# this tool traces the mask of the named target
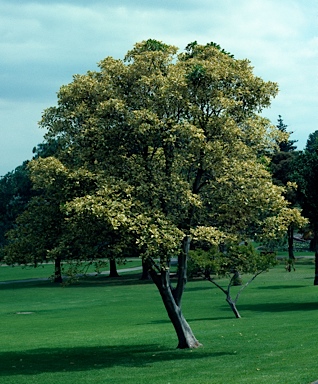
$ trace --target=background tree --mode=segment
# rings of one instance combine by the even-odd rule
[[[296,150],[297,148],[298,147],[293,144],[297,143],[297,140],[291,140],[290,137],[294,132],[292,131],[287,131],[288,125],[285,124],[281,115],[278,115],[277,125],[276,126],[279,131],[283,133],[285,137],[277,142],[279,149],[280,152],[292,152]]]
[[[206,251],[200,248],[194,251],[190,251],[190,259],[193,264],[192,267],[207,280],[213,284],[225,294],[226,300],[233,312],[236,318],[242,318],[237,308],[237,302],[243,290],[260,274],[276,264],[276,254],[273,252],[260,252],[256,250],[252,244],[245,243],[241,244],[230,243],[219,247],[214,247],[210,248]],[[232,294],[231,289],[235,284],[237,277],[242,274],[247,274],[251,275],[245,283],[241,283],[239,289],[234,298]],[[229,282],[225,288],[215,280],[219,277],[229,277]]]
[[[303,211],[304,216],[309,219],[309,225],[313,235],[313,246],[315,253],[315,274],[314,285],[318,285],[318,198],[317,200],[318,192],[318,149],[316,135],[317,130],[315,133],[310,135],[309,137],[304,151],[300,152],[294,162],[294,178],[299,187],[300,195],[300,201]]]
[[[59,208],[53,205],[51,199],[47,199],[42,196],[37,196],[32,198],[27,208],[16,220],[16,227],[7,232],[8,244],[3,248],[4,259],[5,263],[9,265],[19,264],[20,265],[27,265],[31,264],[35,267],[45,262],[49,262],[54,261],[55,265],[54,272],[54,282],[62,282],[61,262],[61,258],[50,258],[50,251],[55,245],[61,233],[61,214]]]
[[[103,259],[107,258],[114,261],[109,275],[114,277],[117,273],[115,262],[117,255],[122,259],[129,253],[123,246],[118,246],[118,236],[115,231],[111,231],[108,223],[92,213],[91,208],[94,203],[91,199],[82,202],[80,220],[81,225],[77,225],[76,221],[72,219],[72,212],[81,196],[94,191],[98,182],[89,172],[81,170],[69,172],[57,158],[49,157],[44,159],[40,158],[29,163],[30,176],[37,195],[31,198],[26,209],[17,219],[15,228],[7,233],[9,242],[3,251],[4,261],[8,264],[31,264],[35,267],[44,262],[49,262],[53,261],[55,265],[54,282],[62,283],[62,272],[70,277],[83,272],[89,264],[94,264],[99,269]],[[115,212],[113,216],[118,215],[120,205],[126,203],[123,198],[120,204],[115,204],[114,197],[117,192],[112,186],[108,193],[112,196],[111,207]],[[95,203],[101,206],[108,203],[99,190],[95,197]],[[67,205],[67,201],[74,199],[73,204]],[[67,268],[63,268],[63,262],[67,262]]]
[[[316,131],[310,134],[309,135],[308,139],[306,143],[305,150],[309,152],[310,153],[314,153],[317,151],[318,143],[318,130],[316,130]]]
[[[284,123],[281,115],[278,115],[277,129],[284,134],[283,138],[277,142],[278,148],[271,157],[271,161],[270,166],[273,177],[273,180],[276,185],[287,187],[285,194],[286,199],[288,200],[293,207],[299,205],[299,197],[297,192],[297,188],[295,188],[291,185],[294,169],[294,161],[297,156],[296,146],[294,144],[298,141],[290,140],[290,137],[293,132],[288,132],[287,129],[288,126]],[[288,254],[289,260],[287,265],[292,265],[295,259],[294,252],[294,232],[296,228],[296,223],[290,223],[287,232]]]
[[[211,243],[217,245],[229,238],[246,237],[254,230],[258,232],[283,230],[285,226],[266,226],[269,218],[272,223],[289,204],[282,196],[283,189],[272,184],[271,176],[260,160],[259,154],[270,150],[280,131],[259,115],[277,93],[277,85],[254,76],[248,60],[238,60],[215,44],[199,45],[195,42],[188,45],[184,53],[177,54],[177,48],[152,39],[136,44],[123,61],[109,57],[100,62],[98,71],[74,76],[73,82],[61,88],[58,94],[58,106],[46,109],[40,125],[48,130],[47,140],[59,139],[60,147],[54,158],[33,161],[38,184],[64,195],[59,205],[66,225],[57,253],[69,249],[70,254],[76,251],[76,243],[83,252],[82,242],[73,242],[76,234],[97,233],[92,227],[100,228],[104,245],[114,238],[107,250],[119,254],[134,243],[149,271],[163,301],[164,306],[177,334],[179,348],[192,348],[200,345],[181,311],[181,301],[186,282],[187,257],[192,236],[202,236]],[[174,286],[170,278],[170,260],[173,256],[178,258],[178,276]],[[67,181],[64,188],[47,169],[62,169]],[[93,253],[100,238],[89,237],[87,252]],[[82,175],[89,175],[89,188],[80,188]]]
[[[13,171],[8,173],[0,179],[0,246],[6,244],[5,233],[12,228],[15,221],[19,214],[20,214],[25,210],[26,206],[32,195],[31,187],[31,183],[27,166],[27,162],[25,162]]]
[[[29,163],[28,170],[36,195],[29,200],[25,210],[16,220],[16,226],[6,234],[9,241],[3,252],[5,257],[4,259],[7,264],[17,264],[24,265],[31,264],[35,267],[44,262],[54,261],[55,265],[54,282],[62,282],[61,263],[61,257],[52,257],[50,253],[57,245],[63,232],[63,215],[60,209],[60,205],[62,202],[63,190],[65,186],[65,180],[59,171],[56,160],[47,170],[51,178],[54,178],[56,188],[53,192],[49,187],[49,176],[46,180],[46,184],[41,180],[37,183],[32,170],[31,163]],[[47,160],[41,160],[41,162],[47,163]]]
[[[3,231],[3,239],[6,231],[9,243],[2,252],[5,262],[9,264],[32,265],[36,267],[44,262],[54,262],[54,282],[62,283],[62,271],[66,275],[73,275],[77,273],[83,273],[88,263],[92,263],[99,268],[103,264],[100,259],[105,257],[105,238],[101,239],[97,222],[89,223],[95,232],[88,235],[90,227],[86,228],[85,235],[73,232],[73,242],[71,246],[65,244],[63,249],[63,239],[67,230],[66,221],[66,214],[62,209],[67,199],[88,191],[88,188],[94,188],[96,180],[89,180],[89,175],[79,173],[66,174],[62,164],[56,159],[51,156],[61,149],[58,138],[40,144],[33,149],[34,157],[37,161],[26,162],[4,178],[6,188],[2,204],[11,215],[6,220],[7,224]],[[110,277],[118,276],[114,254],[109,254]],[[23,204],[21,204],[21,199],[16,197],[17,192],[24,195]],[[68,268],[63,268],[63,261],[68,261]],[[14,200],[16,204],[6,202]],[[41,165],[41,176],[38,170]],[[21,168],[24,172],[21,178]],[[16,208],[13,212],[9,208]]]
[[[32,189],[32,183],[30,177],[30,173],[28,166],[29,161],[25,161],[13,171],[0,178],[0,245],[6,244],[5,233],[13,228],[15,221],[20,214],[26,209],[27,205],[31,198],[36,193]],[[55,141],[42,143],[33,148],[34,158],[43,158],[54,155],[56,153],[58,146],[58,140],[53,140]]]

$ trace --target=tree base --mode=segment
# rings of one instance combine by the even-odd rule
[[[196,340],[196,341],[190,344],[191,345],[186,344],[188,345],[180,345],[180,343],[177,347],[177,349],[194,349],[204,346],[201,343]]]

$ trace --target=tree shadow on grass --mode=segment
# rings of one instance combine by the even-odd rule
[[[46,372],[69,372],[93,370],[108,368],[116,366],[131,367],[145,367],[157,362],[169,362],[175,360],[197,359],[211,357],[216,357],[224,355],[234,355],[230,352],[216,352],[212,353],[206,352],[202,349],[198,350],[198,353],[188,353],[190,350],[176,350],[170,349],[157,345],[147,345],[133,346],[121,345],[119,346],[87,347],[67,348],[45,348],[15,352],[4,352],[0,353],[0,376],[21,375],[34,375]]]
[[[202,291],[209,290],[207,291],[211,290],[211,286],[209,285],[205,286],[207,287],[201,286],[194,286],[188,287],[188,285],[185,289],[186,292],[191,292]]]
[[[289,285],[285,284],[287,285],[273,285],[263,286],[259,286],[258,289],[271,289],[275,290],[280,289],[299,288],[303,288],[308,287],[307,285],[300,285],[292,284],[294,285]]]
[[[227,320],[232,320],[233,318],[231,311],[230,312],[228,307],[227,310],[229,311],[229,315],[227,316],[214,316],[203,318],[190,318],[186,320],[189,322],[189,323],[203,321],[210,321]]]
[[[21,289],[30,288],[48,288],[61,287],[59,286],[61,285],[52,283],[49,279],[38,279],[34,280],[30,279],[31,280],[15,281],[11,281],[1,282],[0,287],[0,291]]]
[[[25,288],[59,288],[63,287],[67,288],[75,289],[78,287],[106,287],[126,285],[140,285],[153,284],[152,280],[140,280],[140,273],[138,274],[127,274],[114,278],[109,277],[106,275],[88,276],[84,276],[69,283],[65,280],[65,285],[58,283],[54,283],[49,279],[32,279],[16,281],[8,281],[0,283],[0,290],[24,289]]]
[[[233,316],[231,316],[231,312],[229,310],[229,316],[222,316],[212,317],[214,316],[203,318],[186,318],[187,322],[190,323],[202,321],[208,321],[227,320],[232,320]],[[171,324],[171,321],[168,319],[160,319],[158,320],[154,320],[146,324]]]
[[[263,312],[276,312],[299,311],[307,311],[318,310],[318,302],[299,303],[293,302],[285,302],[281,303],[269,303],[249,304],[245,304],[239,305],[239,310],[243,312],[244,310]]]

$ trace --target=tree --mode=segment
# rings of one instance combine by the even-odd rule
[[[298,199],[297,188],[291,184],[292,176],[294,169],[294,161],[297,154],[296,149],[297,147],[293,144],[298,141],[290,140],[290,135],[294,132],[288,132],[287,129],[288,126],[284,123],[281,115],[278,116],[277,129],[285,135],[277,142],[278,146],[278,150],[274,152],[271,158],[271,162],[270,166],[273,177],[273,182],[277,185],[288,187],[286,190],[285,197],[294,207],[298,205]],[[290,223],[287,232],[288,252],[289,258],[288,262],[290,266],[295,261],[294,250],[294,232],[296,228],[296,223]]]
[[[243,290],[260,274],[276,264],[276,255],[272,252],[260,252],[256,251],[252,244],[245,243],[241,244],[232,243],[218,247],[211,248],[207,251],[200,249],[194,251],[190,251],[190,258],[196,267],[197,271],[207,280],[213,284],[225,294],[226,300],[233,312],[236,318],[242,318],[237,308],[237,302]],[[223,288],[221,284],[216,281],[217,276],[225,277],[229,277],[229,281],[226,288]],[[247,282],[237,284],[236,281],[241,274],[250,274],[251,276]],[[240,287],[234,299],[231,291],[231,287],[238,284]]]
[[[50,163],[51,167],[46,167],[47,175],[54,179],[55,183],[55,188],[53,192],[49,187],[49,182],[45,185],[42,178],[38,183],[35,177],[36,172],[31,161],[28,165],[28,171],[36,194],[29,200],[23,213],[17,217],[15,227],[7,233],[8,243],[3,249],[4,259],[6,263],[10,265],[17,264],[24,265],[31,264],[35,267],[44,262],[54,261],[55,267],[54,282],[62,282],[61,262],[62,258],[59,256],[55,257],[50,254],[52,250],[56,247],[63,232],[64,220],[64,216],[60,209],[60,205],[64,198],[63,190],[65,181],[56,161],[54,163]],[[47,163],[47,159],[42,159],[41,163]]]
[[[25,162],[13,171],[8,173],[0,179],[0,245],[4,245],[6,241],[5,238],[5,233],[12,228],[15,221],[19,214],[23,212],[32,195],[31,187],[31,183],[27,166],[27,162]]]
[[[305,150],[299,153],[294,163],[294,179],[297,183],[299,187],[300,197],[300,201],[303,211],[304,216],[309,219],[309,223],[313,236],[313,242],[315,254],[315,272],[314,285],[318,285],[318,202],[317,198],[318,194],[318,154],[317,147],[315,143],[316,139],[314,140],[315,134],[311,134],[307,142]]]
[[[67,225],[66,215],[63,209],[66,201],[74,196],[87,192],[91,181],[86,174],[77,172],[66,174],[65,169],[59,161],[53,157],[39,158],[35,161],[31,161],[28,165],[29,173],[35,195],[31,197],[23,213],[18,216],[14,227],[7,233],[8,243],[3,249],[4,261],[9,265],[19,264],[24,265],[31,264],[35,267],[45,262],[54,262],[54,282],[62,283],[62,262],[66,260],[70,262],[80,262],[97,258],[100,252],[96,250],[93,255],[83,252],[83,249],[92,249],[84,245],[88,241],[89,227],[85,233],[78,233],[73,236],[72,251],[69,244],[64,244],[64,240],[67,230],[72,231],[72,225]],[[80,271],[73,264],[70,268],[73,273]],[[71,271],[65,270],[66,274],[71,274]],[[94,245],[98,238],[94,237]],[[37,171],[40,166],[41,172]]]
[[[179,348],[193,348],[200,345],[183,315],[181,308],[182,297],[187,278],[187,259],[192,236],[202,236],[215,246],[229,238],[235,239],[266,230],[270,234],[285,230],[285,226],[265,226],[269,219],[273,222],[288,204],[282,196],[283,188],[272,185],[271,176],[260,159],[259,154],[270,152],[278,130],[259,114],[277,93],[277,85],[254,76],[249,60],[238,60],[215,44],[199,45],[195,42],[188,45],[185,51],[177,56],[177,48],[152,39],[136,44],[123,61],[108,57],[99,63],[99,71],[74,76],[73,82],[61,88],[58,94],[58,105],[47,109],[42,116],[41,126],[47,129],[47,140],[59,139],[60,148],[54,158],[48,158],[46,162],[35,160],[36,176],[44,187],[59,191],[59,185],[48,171],[59,159],[58,169],[63,168],[68,188],[75,192],[63,199],[60,209],[65,216],[66,228],[55,252],[67,249],[72,253],[72,246],[76,245],[81,253],[93,253],[103,236],[105,249],[118,257],[134,243],[159,292],[168,315],[177,333]],[[176,284],[172,284],[169,271],[171,257],[178,257],[178,274]],[[72,186],[72,182],[80,183],[80,175],[89,175],[90,188],[83,190]],[[85,236],[87,229],[92,234],[102,233],[98,238]],[[61,193],[68,194],[64,187]]]
[[[16,219],[26,208],[31,198],[35,194],[32,188],[32,183],[30,177],[30,173],[28,166],[29,161],[25,161],[13,171],[0,178],[0,245],[4,245],[6,242],[5,237],[5,233],[12,229]],[[42,143],[33,149],[34,157],[35,158],[52,156],[57,150],[59,141],[55,140],[50,143],[48,142]]]
[[[318,145],[318,130],[317,130],[314,132],[309,134],[309,136],[307,140],[305,150],[311,153],[315,153],[317,151]]]
[[[54,271],[54,282],[62,282],[61,262],[61,258],[50,258],[50,251],[55,245],[62,231],[62,216],[60,211],[56,205],[53,205],[51,200],[41,196],[37,196],[32,198],[27,208],[16,220],[16,227],[7,232],[8,244],[3,248],[4,259],[5,263],[9,265],[19,264],[20,265],[26,265],[31,264],[35,267],[45,262],[54,261],[55,266]]]
[[[276,126],[279,131],[284,134],[285,137],[277,142],[279,149],[280,152],[292,152],[296,150],[297,148],[294,144],[298,141],[296,140],[291,140],[290,137],[294,132],[289,132],[287,131],[288,125],[285,124],[281,115],[278,116],[277,124]]]

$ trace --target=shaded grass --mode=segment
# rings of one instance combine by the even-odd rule
[[[306,256],[314,257],[315,253],[311,251],[294,251],[294,255],[296,259],[302,257],[308,257]],[[278,251],[276,252],[277,256],[280,256],[288,258],[289,257],[288,252],[289,251]]]
[[[195,350],[177,350],[175,333],[164,311],[161,301],[154,285],[149,282],[140,282],[138,274],[126,275],[118,279],[88,278],[64,289],[47,281],[1,285],[1,313],[0,382],[5,384],[28,383],[119,383],[153,384],[171,383],[222,384],[226,383],[307,384],[318,379],[316,346],[317,342],[317,287],[313,286],[313,265],[299,264],[296,272],[287,273],[282,265],[258,277],[243,293],[238,303],[243,319],[234,319],[222,293],[209,282],[198,280],[189,281],[184,296],[183,311],[197,337],[205,346]]]
[[[7,265],[0,266],[0,282],[5,281],[25,279],[42,278],[50,278],[54,273],[54,266],[51,262],[47,264],[42,264],[35,268],[32,266],[5,266]],[[119,273],[123,269],[131,268],[141,266],[141,260],[137,258],[129,258],[125,264],[118,264],[117,269]],[[94,273],[94,267],[90,266],[86,273]],[[107,265],[101,270],[107,272],[109,264],[105,264]],[[67,269],[67,263],[66,266]]]

